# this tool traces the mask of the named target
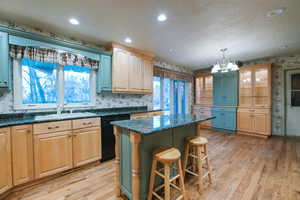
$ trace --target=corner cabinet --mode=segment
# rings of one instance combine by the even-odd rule
[[[8,37],[8,33],[2,32],[0,32],[0,88],[9,88],[9,80],[10,82],[9,75],[10,70],[9,67],[9,55],[8,50],[9,52]]]
[[[153,63],[154,55],[148,52],[143,51],[139,50],[116,43],[112,43],[109,47],[113,52],[112,63],[112,93],[121,93],[144,94],[148,94],[152,93],[153,73]]]
[[[100,55],[100,59],[99,68],[97,74],[97,93],[107,92],[111,92],[112,90],[112,57],[108,55]]]
[[[10,128],[1,128],[0,131],[0,177],[0,194],[6,191],[12,187],[12,175],[11,156],[11,143]]]
[[[249,134],[257,136],[267,137],[271,135],[271,122],[272,100],[271,75],[272,77],[272,64],[259,64],[261,65],[246,66],[240,68],[239,96],[240,102],[239,102],[237,122],[238,132],[244,134]]]

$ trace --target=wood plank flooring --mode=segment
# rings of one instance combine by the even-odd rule
[[[294,138],[272,137],[268,139],[264,139],[248,136],[202,130],[203,136],[208,138],[209,143],[208,147],[211,164],[213,171],[213,184],[206,187],[204,192],[200,195],[197,191],[195,179],[191,179],[186,182],[189,200],[278,200],[300,200],[300,138]],[[114,190],[114,181],[115,169],[113,160],[94,167],[86,169],[54,179],[11,195],[5,199],[10,200],[110,200],[115,199]]]

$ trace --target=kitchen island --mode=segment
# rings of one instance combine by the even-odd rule
[[[116,154],[116,188],[117,196],[125,195],[127,197],[131,200],[143,200],[147,198],[148,186],[149,178],[151,170],[152,156],[153,151],[158,148],[165,148],[174,147],[180,150],[183,156],[185,137],[198,135],[197,130],[197,123],[215,118],[211,116],[184,114],[179,115],[164,115],[146,118],[143,118],[131,120],[117,121],[111,122],[114,127],[114,132],[116,139],[116,144],[115,148]]]

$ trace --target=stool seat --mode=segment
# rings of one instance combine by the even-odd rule
[[[176,160],[180,159],[181,154],[179,150],[175,148],[171,148],[164,150],[155,154],[155,159],[156,159],[161,162],[165,162],[168,163],[178,161]]]
[[[208,144],[208,140],[206,138],[198,136],[194,137],[187,138],[189,143],[192,145],[197,146],[207,145]]]

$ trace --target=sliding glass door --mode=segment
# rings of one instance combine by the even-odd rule
[[[174,112],[175,114],[179,114],[186,113],[186,93],[185,82],[183,81],[174,80]]]

